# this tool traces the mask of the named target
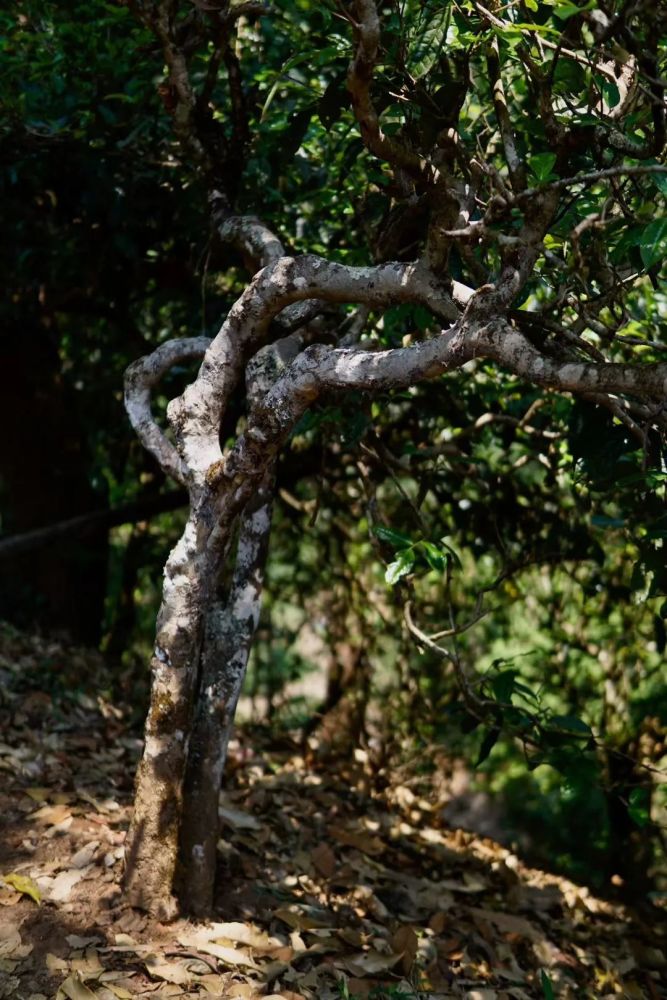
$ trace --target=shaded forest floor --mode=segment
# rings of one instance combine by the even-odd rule
[[[629,997],[654,999],[667,996],[667,932],[661,920],[646,922],[564,879],[528,867],[496,842],[445,826],[436,797],[420,798],[402,771],[400,783],[378,783],[362,750],[342,758],[303,756],[298,747],[242,731],[231,749],[228,785],[222,796],[218,907],[215,923],[158,925],[123,905],[118,888],[139,737],[126,723],[126,710],[92,694],[109,684],[100,658],[43,641],[4,636],[0,643],[0,809],[3,819],[0,876],[0,997],[22,1000],[125,1000],[134,997],[197,997],[331,1000],[370,996],[373,1000],[464,997],[474,1000]]]

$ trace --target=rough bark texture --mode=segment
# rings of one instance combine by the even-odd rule
[[[125,885],[130,902],[166,918],[174,915],[176,907],[171,895],[176,863],[182,807],[182,784],[192,712],[192,703],[202,638],[204,617],[217,564],[215,554],[201,547],[201,526],[194,514],[189,520],[181,538],[168,559],[165,569],[163,598],[157,625],[155,648],[151,663],[152,677],[151,701],[145,729],[145,746],[137,776],[134,814],[126,845]]]
[[[215,856],[218,834],[218,796],[237,704],[244,678],[250,649],[259,620],[264,569],[270,533],[273,484],[271,475],[268,481],[261,485],[245,510],[241,520],[234,575],[226,601],[216,601],[208,613],[201,660],[199,694],[190,743],[185,782],[181,852],[187,866],[187,881],[183,884],[180,896],[187,910],[197,917],[210,913],[214,890]]]

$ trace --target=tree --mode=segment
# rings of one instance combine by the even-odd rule
[[[298,425],[319,399],[377,399],[431,381],[447,395],[447,373],[462,372],[464,381],[512,374],[542,392],[572,394],[584,401],[591,420],[602,418],[644,455],[644,470],[659,456],[667,373],[661,341],[644,333],[659,322],[657,280],[667,241],[665,222],[653,216],[652,202],[664,199],[664,13],[656,5],[556,5],[539,0],[496,9],[469,2],[390,3],[281,4],[129,0],[130,9],[159,44],[167,75],[158,90],[179,144],[180,168],[203,192],[216,240],[234,247],[250,276],[215,336],[167,340],[127,370],[126,408],[139,437],[167,475],[188,490],[191,511],[183,534],[167,561],[152,664],[152,695],[125,859],[128,900],[166,917],[175,911],[172,894],[178,857],[181,903],[197,915],[210,909],[215,870],[218,794],[233,717],[258,619],[278,457]],[[171,368],[198,363],[196,378],[168,405],[169,438],[151,413],[151,392]],[[404,347],[383,341],[382,315],[401,303],[421,318],[422,330],[403,329]],[[267,223],[281,197],[283,225],[293,221],[298,247],[318,251],[292,255]],[[456,663],[468,710],[481,717],[494,710]],[[368,235],[369,248],[346,244],[345,219],[349,212]],[[414,564],[414,553],[400,548],[389,575],[399,581]],[[427,559],[444,567],[449,554],[424,547]],[[411,621],[421,643],[434,642]]]

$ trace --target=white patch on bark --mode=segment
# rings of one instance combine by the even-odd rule
[[[232,611],[233,616],[237,619],[241,620],[250,619],[255,623],[255,628],[259,619],[260,609],[260,598],[259,589],[254,583],[249,582],[239,591],[235,593]]]

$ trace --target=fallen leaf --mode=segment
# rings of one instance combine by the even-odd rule
[[[71,859],[71,868],[80,869],[87,867],[91,863],[96,852],[99,846],[99,841],[91,841],[74,854]]]
[[[133,947],[138,943],[129,934],[122,932],[118,932],[114,937],[115,944],[119,946]]]
[[[65,937],[66,942],[73,948],[78,949],[82,949],[94,944],[100,943],[101,938],[97,936],[84,937],[72,934]]]
[[[137,995],[115,982],[104,980],[106,989],[110,991],[119,1000],[130,1000]],[[100,981],[102,981],[102,977],[100,977]]]
[[[341,962],[353,975],[361,977],[387,971],[395,966],[403,957],[402,953],[388,955],[373,950],[341,959]]]
[[[262,824],[256,817],[249,813],[227,806],[219,806],[219,813],[220,819],[234,830],[247,830],[260,831],[262,828]]]
[[[71,1000],[97,1000],[96,994],[86,986],[81,979],[78,972],[75,972],[64,981],[60,986],[56,995],[56,1000],[62,1000],[65,996]]]
[[[437,883],[438,887],[443,890],[450,890],[455,892],[472,894],[485,891],[488,887],[486,883],[480,879],[466,874],[464,877],[464,882],[460,882],[453,880],[442,880]]]
[[[11,873],[0,877],[5,883],[11,886],[17,891],[22,894],[27,895],[39,904],[41,900],[41,896],[38,885],[29,877],[15,873]]]
[[[8,887],[4,887],[0,886],[0,905],[5,906],[11,906],[16,904],[21,898],[22,893],[10,891]]]
[[[192,976],[186,967],[181,963],[177,961],[167,961],[154,954],[145,957],[144,963],[151,976],[179,985],[183,985],[192,981]]]
[[[314,907],[306,906],[300,907],[293,905],[288,907],[282,907],[276,910],[273,915],[294,929],[301,931],[320,928],[331,927],[334,917],[324,911],[319,911]]]
[[[491,923],[501,932],[514,933],[534,941],[538,940],[544,936],[534,925],[524,918],[512,914],[475,907],[471,907],[468,911],[473,916]]]
[[[211,973],[198,977],[197,985],[203,987],[207,992],[215,997],[222,997],[225,993],[225,989],[228,979],[228,974],[224,976]]]
[[[80,869],[70,869],[62,872],[56,876],[49,890],[48,897],[51,901],[60,902],[66,902],[69,898],[73,887],[88,873],[90,866]]]
[[[207,940],[197,939],[196,944],[192,941],[191,936],[187,934],[179,935],[178,939],[182,944],[193,945],[201,952],[217,958],[227,965],[234,968],[241,967],[256,969],[257,966],[253,959],[248,953],[241,949],[237,949],[232,946],[221,945]]]
[[[346,846],[352,847],[357,849],[363,853],[372,856],[376,856],[382,854],[385,848],[383,841],[378,837],[371,834],[365,831],[352,831],[339,827],[330,827],[330,834],[340,843]]]
[[[411,926],[406,925],[399,928],[392,937],[391,942],[392,948],[394,952],[402,955],[402,970],[406,976],[409,974],[417,955],[419,944],[419,940],[415,931]]]
[[[325,878],[331,878],[335,871],[337,862],[335,853],[329,845],[325,843],[319,843],[311,852],[310,857],[313,864],[317,871]]]
[[[22,944],[22,940],[19,932],[17,928],[9,928],[4,931],[2,938],[0,938],[0,957],[15,957]]]
[[[24,789],[25,794],[32,798],[35,802],[44,803],[47,799],[49,797],[50,789],[45,787],[34,787]]]
[[[250,983],[235,983],[230,983],[221,996],[226,1000],[258,1000],[262,996],[260,988]],[[215,999],[220,1000],[220,998]]]
[[[81,789],[77,789],[77,797],[81,800],[86,802],[94,807],[99,812],[105,812],[103,805],[89,793]]]
[[[179,942],[186,945],[197,947],[200,942],[221,941],[238,943],[247,945],[259,950],[270,950],[283,945],[284,941],[276,937],[272,937],[252,923],[232,922],[217,922],[183,932],[178,937]]]
[[[69,814],[60,822],[52,826],[46,831],[44,835],[46,839],[52,839],[61,835],[67,832],[73,824],[74,818],[72,814]]]
[[[45,964],[48,971],[52,973],[57,972],[65,972],[69,971],[69,965],[66,959],[64,959],[52,953],[47,953],[45,957]]]
[[[97,951],[93,948],[87,948],[84,954],[79,957],[75,954],[70,961],[70,967],[72,971],[79,971],[83,978],[88,978],[97,977],[103,970]]]
[[[58,804],[54,805],[45,805],[31,814],[30,819],[34,821],[38,821],[51,826],[59,824],[68,819],[71,815],[71,809],[65,804]]]

